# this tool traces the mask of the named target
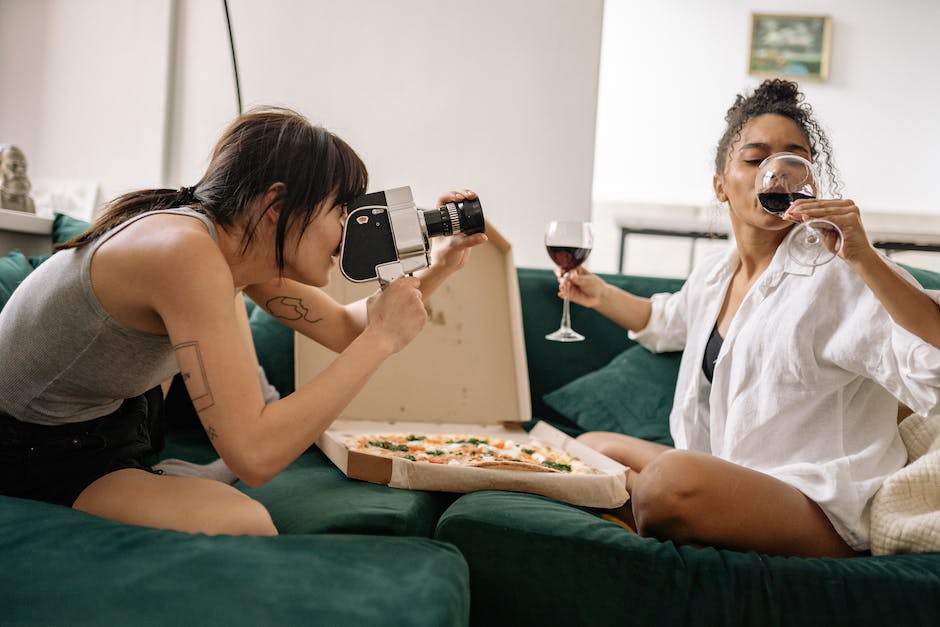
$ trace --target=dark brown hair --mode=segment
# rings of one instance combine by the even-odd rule
[[[275,251],[277,266],[283,270],[285,238],[289,230],[306,228],[322,207],[322,202],[335,192],[337,203],[344,204],[365,192],[368,179],[367,170],[358,155],[343,140],[320,126],[314,125],[297,112],[283,108],[259,108],[240,115],[222,135],[212,152],[209,165],[202,179],[193,187],[178,189],[152,189],[130,192],[112,200],[89,229],[57,247],[57,250],[84,246],[132,217],[149,211],[188,206],[204,213],[223,228],[231,227],[245,214],[252,203],[263,196],[274,183],[284,183],[284,193],[247,219],[242,243],[242,252],[248,247],[265,212],[275,203],[280,204]]]
[[[725,119],[727,124],[726,129],[717,146],[715,162],[715,172],[719,174],[723,173],[730,149],[739,138],[743,127],[752,119],[765,114],[774,114],[783,116],[795,122],[805,135],[810,146],[812,161],[818,164],[820,171],[820,184],[829,194],[838,197],[840,192],[841,184],[837,170],[833,162],[830,142],[824,130],[814,118],[812,108],[806,101],[795,82],[778,79],[768,79],[761,83],[751,95],[737,95],[734,104],[728,109]]]

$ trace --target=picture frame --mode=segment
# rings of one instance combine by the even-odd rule
[[[767,77],[783,77],[797,79],[828,80],[830,68],[832,19],[827,15],[800,15],[752,13],[748,64],[749,74]]]

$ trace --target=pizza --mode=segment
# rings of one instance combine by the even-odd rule
[[[554,449],[535,439],[530,439],[524,442],[480,436],[460,435],[425,435],[385,434],[356,436],[347,440],[346,446],[351,451],[385,457],[398,457],[417,462],[468,467],[551,473],[596,474],[601,473],[565,451]]]

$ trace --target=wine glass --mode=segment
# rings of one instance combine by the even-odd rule
[[[755,183],[758,200],[764,210],[781,217],[795,200],[805,198],[817,198],[818,185],[812,164],[804,158],[793,153],[781,152],[768,157],[760,164]],[[825,264],[837,256],[843,246],[843,235],[840,229],[831,221],[820,218],[813,218],[797,225],[787,242],[787,254],[799,264],[813,267]]]
[[[580,266],[587,258],[593,246],[593,235],[591,223],[581,222],[554,221],[549,223],[545,235],[545,244],[549,255],[555,264],[561,268],[567,287],[568,273]],[[570,324],[569,301],[568,290],[566,289],[564,298],[563,313],[559,329],[547,335],[545,339],[562,342],[573,342],[585,340],[584,336],[574,331]]]

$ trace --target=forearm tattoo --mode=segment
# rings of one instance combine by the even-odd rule
[[[303,320],[309,323],[314,324],[323,320],[321,317],[314,318],[309,309],[301,299],[295,297],[281,296],[270,298],[265,304],[265,308],[274,317],[292,321]]]
[[[195,409],[201,411],[210,408],[214,404],[198,342],[193,341],[174,345],[182,378],[188,390]]]

